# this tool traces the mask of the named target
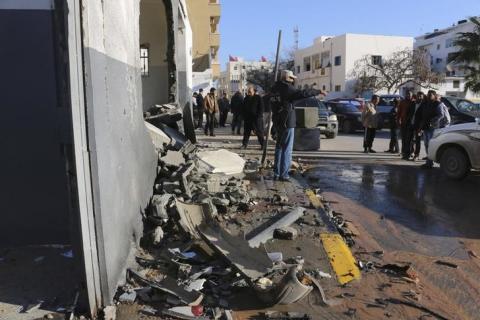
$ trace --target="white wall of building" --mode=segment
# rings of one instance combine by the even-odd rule
[[[297,85],[302,87],[315,85],[316,88],[328,91],[327,99],[339,97],[350,97],[354,96],[353,87],[353,81],[350,76],[356,61],[367,55],[379,55],[383,57],[387,57],[396,51],[413,48],[413,38],[409,37],[353,34],[348,33],[343,35],[332,37],[328,37],[324,36],[316,38],[313,45],[295,52],[295,72],[298,76]],[[305,59],[310,58],[311,64],[311,68],[308,72],[305,67]],[[316,55],[320,55],[320,66],[314,64]],[[340,64],[336,66],[335,57],[340,57]]]
[[[478,99],[480,96],[472,93],[464,91],[464,73],[459,67],[452,63],[449,63],[449,55],[459,50],[458,47],[453,46],[453,42],[457,37],[459,32],[473,32],[475,27],[473,23],[467,20],[463,20],[450,27],[442,29],[437,29],[432,32],[415,38],[414,48],[422,48],[428,51],[431,57],[431,69],[445,75],[446,77],[444,82],[434,87],[441,95],[450,95],[472,99]]]

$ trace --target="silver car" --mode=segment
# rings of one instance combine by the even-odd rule
[[[447,177],[454,179],[461,179],[467,176],[471,169],[480,169],[480,119],[476,118],[476,122],[454,125],[441,129],[435,131],[429,145],[428,158],[440,164],[441,169]]]

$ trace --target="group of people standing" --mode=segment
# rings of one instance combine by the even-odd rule
[[[264,122],[264,113],[269,112],[269,107],[265,108],[264,97],[260,96],[255,88],[252,86],[248,88],[245,98],[240,91],[235,92],[230,102],[225,92],[218,100],[215,95],[215,88],[211,88],[209,93],[204,98],[202,89],[194,93],[194,107],[197,108],[197,120],[196,127],[204,129],[205,135],[215,136],[214,129],[217,125],[216,113],[219,113],[218,126],[225,127],[229,111],[233,116],[231,127],[232,134],[241,134],[241,128],[243,122],[243,133],[242,148],[247,149],[250,137],[253,131],[256,135],[261,148],[263,148],[265,131]],[[206,114],[206,122],[203,127],[203,115]]]
[[[194,93],[192,102],[197,111],[197,119],[196,126],[203,129],[206,135],[214,136],[214,131],[217,113],[219,112],[219,125],[224,127],[229,111],[233,114],[231,129],[233,134],[239,134],[243,122],[243,133],[242,148],[246,149],[253,131],[256,135],[261,149],[265,145],[265,130],[269,125],[266,114],[272,112],[272,120],[276,135],[274,170],[274,180],[289,181],[289,172],[291,164],[294,136],[294,130],[296,126],[296,115],[293,102],[299,99],[319,95],[323,91],[312,89],[301,90],[294,87],[295,76],[292,71],[284,70],[281,74],[281,79],[277,81],[269,93],[261,96],[253,86],[249,87],[245,98],[240,91],[235,93],[230,102],[224,92],[221,99],[216,99],[215,88],[211,88],[209,93],[204,98],[202,89]],[[203,117],[206,113],[206,122],[203,127]]]
[[[448,126],[451,121],[450,115],[448,109],[434,90],[430,90],[426,95],[421,91],[414,95],[409,91],[403,100],[395,100],[394,105],[390,113],[390,140],[389,149],[384,152],[392,153],[401,153],[403,160],[417,160],[420,154],[422,137],[427,153],[430,140],[432,139],[434,130]],[[371,100],[365,104],[362,113],[362,122],[365,128],[364,149],[365,153],[375,153],[372,147],[378,122],[378,116],[377,107],[380,101],[380,96],[374,95]],[[422,166],[425,168],[433,168],[433,162],[425,157],[426,163]],[[401,150],[399,147],[399,132],[401,139]]]

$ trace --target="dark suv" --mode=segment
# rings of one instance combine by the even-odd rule
[[[311,97],[299,100],[298,100],[293,103],[296,108],[310,107],[314,107],[318,108],[318,112],[319,118],[318,126],[323,134],[329,139],[332,139],[336,137],[338,133],[338,122],[337,117],[333,111],[329,111],[325,103],[321,101],[314,97]]]
[[[341,102],[329,101],[325,103],[329,109],[337,115],[339,126],[339,130],[345,133],[353,133],[358,130],[364,130],[362,123],[361,118],[361,112],[359,108],[356,104]]]

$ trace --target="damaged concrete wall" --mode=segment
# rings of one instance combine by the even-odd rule
[[[142,86],[143,110],[145,111],[157,104],[168,103],[168,78],[167,49],[167,21],[165,7],[162,0],[142,0],[140,3],[140,44],[148,46],[149,50],[149,74],[142,77]]]
[[[0,1],[0,78],[2,114],[0,128],[1,143],[0,174],[2,182],[2,191],[0,197],[0,246],[9,246],[31,244],[70,243],[69,207],[68,182],[66,164],[66,153],[71,142],[70,131],[69,108],[60,100],[61,90],[58,84],[57,69],[61,66],[56,59],[53,9],[53,2],[48,0],[36,1],[16,0]]]
[[[142,116],[142,101],[139,50],[139,24],[140,6],[139,1],[121,0],[84,0],[82,13],[86,101],[90,158],[92,171],[93,197],[100,266],[102,296],[105,304],[110,303],[119,281],[123,281],[125,267],[135,245],[142,234],[141,213],[146,207],[152,194],[157,159],[152,142],[146,130]]]

